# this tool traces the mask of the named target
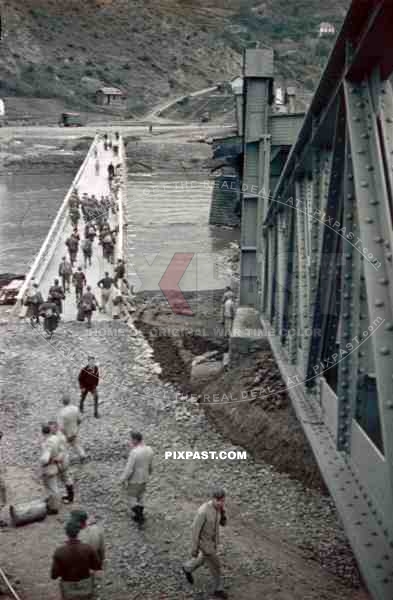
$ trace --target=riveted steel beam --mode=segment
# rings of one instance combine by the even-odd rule
[[[344,209],[343,214],[343,232],[345,240],[342,246],[341,259],[341,297],[339,339],[341,352],[344,352],[338,365],[337,397],[338,401],[337,414],[337,434],[336,441],[338,449],[348,452],[350,448],[351,423],[355,410],[357,391],[359,346],[355,342],[355,338],[359,333],[361,281],[361,255],[351,241],[358,231],[353,181],[352,163],[349,144],[347,140],[346,149],[343,194]]]
[[[338,264],[336,256],[340,240],[339,230],[341,226],[342,180],[345,151],[345,130],[344,101],[341,97],[336,118],[335,134],[331,162],[328,168],[330,179],[328,187],[324,189],[323,209],[313,214],[322,222],[322,235],[320,257],[318,263],[319,268],[318,281],[310,310],[312,314],[312,325],[311,338],[307,352],[307,386],[313,386],[315,382],[315,367],[321,363],[321,359],[326,359],[335,353],[336,333],[338,322],[338,313],[336,305],[337,286],[336,282],[338,274],[336,270]]]

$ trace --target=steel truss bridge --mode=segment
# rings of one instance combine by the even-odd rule
[[[277,181],[272,168],[275,152],[272,146],[272,54],[263,49],[247,50],[245,54],[242,99],[243,170],[241,256],[241,306],[255,309],[267,335],[298,417],[308,438],[337,507],[371,594],[377,600],[392,600],[393,596],[393,228],[393,90],[389,79],[393,70],[393,0],[354,0],[333,49],[299,133]]]

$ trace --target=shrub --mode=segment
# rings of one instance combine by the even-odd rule
[[[39,8],[34,8],[30,9],[30,13],[33,17],[37,19],[42,18],[46,18],[49,16],[46,10],[43,8],[37,7]]]

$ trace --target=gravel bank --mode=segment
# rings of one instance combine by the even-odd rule
[[[99,517],[106,531],[108,558],[105,572],[100,582],[102,600],[149,600],[208,599],[209,575],[203,568],[198,572],[193,591],[184,580],[179,567],[190,550],[190,527],[194,513],[212,482],[224,483],[228,493],[228,527],[222,531],[222,552],[226,583],[231,598],[275,600],[346,600],[358,598],[356,567],[331,500],[302,486],[263,463],[252,460],[207,460],[181,461],[164,459],[164,450],[222,450],[239,449],[215,433],[197,403],[183,401],[171,384],[159,381],[157,366],[151,358],[152,352],[141,334],[123,324],[106,323],[94,324],[90,332],[78,323],[61,324],[51,345],[26,325],[4,323],[0,328],[0,376],[2,380],[0,411],[1,428],[5,433],[3,453],[8,469],[8,484],[13,487],[12,473],[15,469],[26,473],[26,481],[38,481],[39,428],[41,422],[57,413],[61,391],[67,389],[77,399],[77,374],[88,353],[94,353],[101,367],[103,381],[100,386],[102,420],[93,419],[92,406],[88,404],[81,437],[91,459],[85,466],[73,465],[78,504]],[[54,547],[63,540],[62,525],[68,513],[65,507],[59,516],[18,530],[7,529],[1,532],[0,563],[12,575],[23,598],[38,600],[56,598],[56,585],[47,578]],[[155,471],[146,498],[147,521],[143,531],[139,531],[130,519],[126,496],[121,493],[118,482],[127,454],[127,441],[130,428],[139,428],[156,451]],[[25,489],[26,500],[36,492]]]

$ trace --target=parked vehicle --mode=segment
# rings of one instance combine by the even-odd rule
[[[0,305],[12,305],[16,304],[17,297],[20,290],[24,282],[23,279],[14,279],[8,284],[3,287],[0,291]]]
[[[59,125],[63,125],[65,127],[77,127],[82,126],[84,125],[84,121],[80,113],[66,112],[68,113],[62,113],[61,118],[59,122]]]

